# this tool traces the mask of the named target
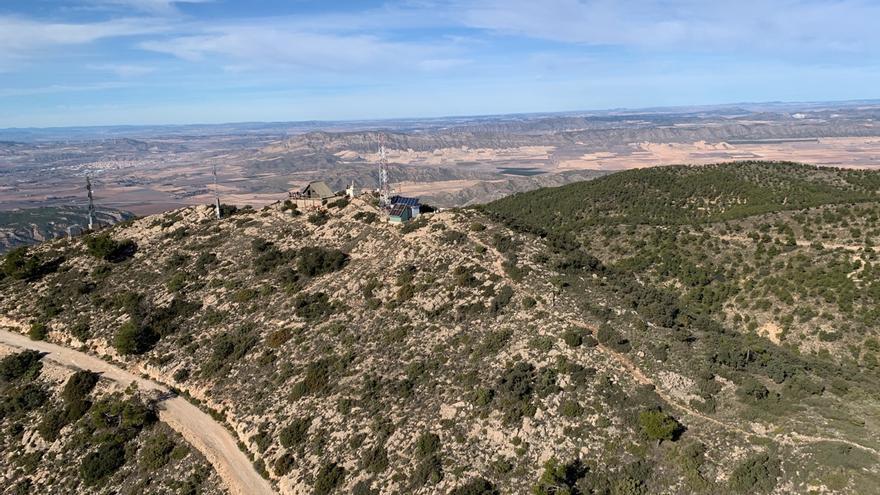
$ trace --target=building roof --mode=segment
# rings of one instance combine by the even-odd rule
[[[326,183],[322,181],[313,181],[303,188],[301,192],[304,195],[311,197],[315,197],[323,199],[336,196]]]
[[[390,216],[396,216],[400,217],[404,215],[408,211],[408,207],[406,205],[398,204],[391,207]]]
[[[399,196],[394,196],[390,198],[391,205],[402,205],[412,207],[419,206],[419,198],[414,198]]]

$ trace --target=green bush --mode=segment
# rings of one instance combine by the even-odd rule
[[[658,409],[640,411],[638,420],[640,428],[643,434],[648,438],[660,442],[665,440],[675,441],[685,429],[674,417]]]
[[[585,466],[578,460],[565,464],[560,463],[557,459],[552,458],[544,463],[544,470],[539,480],[532,488],[532,495],[575,495],[580,493],[577,487],[578,481],[585,476],[587,470]]]
[[[563,339],[568,346],[572,348],[576,348],[583,344],[583,330],[575,328],[570,328],[565,331],[563,335]]]
[[[125,449],[122,444],[114,442],[108,442],[99,446],[97,450],[88,454],[82,459],[79,471],[84,483],[88,486],[95,485],[111,475],[126,463],[125,454]]]
[[[85,400],[88,395],[94,388],[99,381],[100,375],[94,372],[86,370],[78,370],[68,379],[62,391],[61,395],[64,400],[69,403],[79,402]]]
[[[325,318],[335,311],[334,305],[330,301],[328,296],[325,293],[319,292],[314,294],[308,293],[298,295],[293,302],[294,312],[300,317],[310,321],[316,321]]]
[[[424,432],[417,440],[415,444],[415,454],[417,458],[423,459],[438,452],[441,447],[440,437],[434,433]]]
[[[732,490],[737,493],[749,494],[770,493],[776,487],[777,479],[780,474],[779,463],[768,454],[764,453],[750,457],[737,466],[732,473],[729,480],[729,485]]]
[[[64,410],[57,408],[53,408],[46,412],[41,421],[37,426],[37,430],[45,441],[50,442],[54,442],[58,437],[62,429],[67,423],[67,415]]]
[[[297,264],[297,268],[300,273],[309,277],[313,277],[333,272],[339,270],[345,266],[349,259],[348,255],[341,251],[336,249],[328,249],[320,247],[310,247],[303,247],[298,253]]]
[[[56,269],[63,259],[59,259],[48,263],[44,263],[39,255],[28,255],[28,247],[22,246],[12,250],[3,258],[3,262],[0,266],[0,272],[11,279],[31,281],[38,279],[42,276]]]
[[[4,356],[0,362],[0,378],[5,382],[9,382],[23,378],[30,380],[35,379],[39,374],[42,368],[42,353],[32,350],[26,350],[21,352]]]
[[[136,252],[138,248],[136,243],[131,240],[115,241],[108,232],[101,234],[87,236],[84,241],[88,251],[94,257],[115,263],[123,261],[133,256]]]
[[[134,321],[130,320],[119,329],[114,339],[114,346],[119,353],[123,355],[137,355],[142,354],[150,350],[159,341],[160,337],[151,327],[137,324]]]
[[[295,463],[295,458],[288,453],[286,453],[281,455],[274,461],[273,466],[273,470],[274,474],[278,477],[286,475],[294,467]]]
[[[582,406],[575,400],[566,400],[561,404],[560,408],[560,412],[564,417],[573,418],[580,417],[584,411]]]
[[[334,492],[344,481],[346,474],[345,469],[334,462],[323,465],[318,472],[315,479],[314,490],[314,495],[328,495]]]
[[[279,435],[279,440],[282,446],[289,448],[297,447],[305,442],[308,437],[308,431],[311,425],[311,418],[296,418],[289,425],[282,429]]]
[[[500,493],[492,483],[483,478],[474,478],[451,490],[448,495],[500,495]]]
[[[377,474],[385,471],[389,465],[389,461],[387,451],[384,445],[379,444],[368,450],[364,455],[361,461],[361,466],[368,472]]]
[[[70,334],[75,338],[81,341],[81,342],[85,342],[90,339],[91,335],[90,328],[89,324],[85,322],[79,322],[70,327]]]
[[[166,433],[160,431],[145,440],[141,453],[141,465],[147,469],[152,470],[160,469],[170,461],[172,453],[176,445],[173,439],[169,437]]]
[[[48,328],[45,323],[39,322],[34,322],[30,327],[28,334],[29,338],[32,340],[38,341],[45,340],[48,334]]]

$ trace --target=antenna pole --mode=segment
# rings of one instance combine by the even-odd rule
[[[385,138],[384,134],[378,134],[379,150],[379,161],[380,167],[379,176],[379,200],[381,207],[387,207],[391,202],[387,157],[385,147]]]
[[[86,178],[86,186],[89,203],[88,204],[88,228],[90,231],[94,229],[95,217],[95,208],[93,200],[93,195],[91,182],[89,175]]]
[[[221,211],[217,181],[217,175],[216,164],[212,164],[213,184],[215,199],[215,214],[217,219],[221,219]]]

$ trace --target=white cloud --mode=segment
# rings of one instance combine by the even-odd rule
[[[5,97],[16,97],[75,92],[102,91],[129,87],[129,84],[118,82],[103,82],[99,83],[76,85],[53,85],[38,87],[0,89],[0,98]]]
[[[155,21],[135,19],[121,19],[99,22],[77,24],[73,23],[65,23],[43,22],[8,16],[0,16],[0,46],[4,47],[1,53],[10,56],[21,55],[47,47],[90,43],[105,38],[153,33],[163,30],[162,25]]]
[[[158,15],[178,14],[177,4],[184,4],[207,3],[214,0],[84,0],[87,4],[101,7],[133,10]]]
[[[157,68],[149,66],[128,64],[93,64],[88,66],[89,69],[104,72],[109,72],[114,74],[121,78],[131,78],[144,76],[156,72]]]
[[[247,67],[262,68],[293,68],[316,69],[326,71],[346,71],[374,67],[378,70],[408,68],[415,69],[425,64],[424,68],[438,70],[444,64],[451,66],[452,57],[448,57],[450,51],[441,44],[389,41],[371,34],[340,34],[297,30],[278,25],[235,25],[210,28],[199,34],[188,36],[176,36],[165,39],[142,42],[139,46],[144,49],[173,55],[181,59],[196,62],[219,57],[237,70]]]
[[[807,0],[783,0],[770,4],[761,0],[743,0],[735,2],[708,2],[701,0],[653,0],[633,2],[621,2],[609,0],[546,0],[539,2],[524,0],[478,0],[458,4],[459,21],[468,26],[504,34],[517,35],[568,43],[625,46],[641,49],[684,49],[696,51],[719,50],[734,52],[745,49],[773,52],[819,50],[825,53],[832,51],[858,52],[874,50],[880,40],[880,31],[875,28],[880,15],[880,4],[865,0],[841,0],[826,2]]]

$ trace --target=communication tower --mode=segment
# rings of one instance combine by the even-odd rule
[[[95,219],[95,208],[93,200],[93,195],[91,182],[89,175],[86,178],[86,186],[88,198],[88,228],[90,231],[94,229]]]
[[[391,200],[391,193],[389,181],[388,166],[385,145],[385,138],[384,134],[378,134],[379,150],[379,162],[380,166],[379,175],[379,199],[380,207],[389,207]]]
[[[220,204],[218,187],[217,182],[217,175],[216,164],[212,164],[213,184],[215,199],[215,214],[217,219],[221,219],[221,208]]]

